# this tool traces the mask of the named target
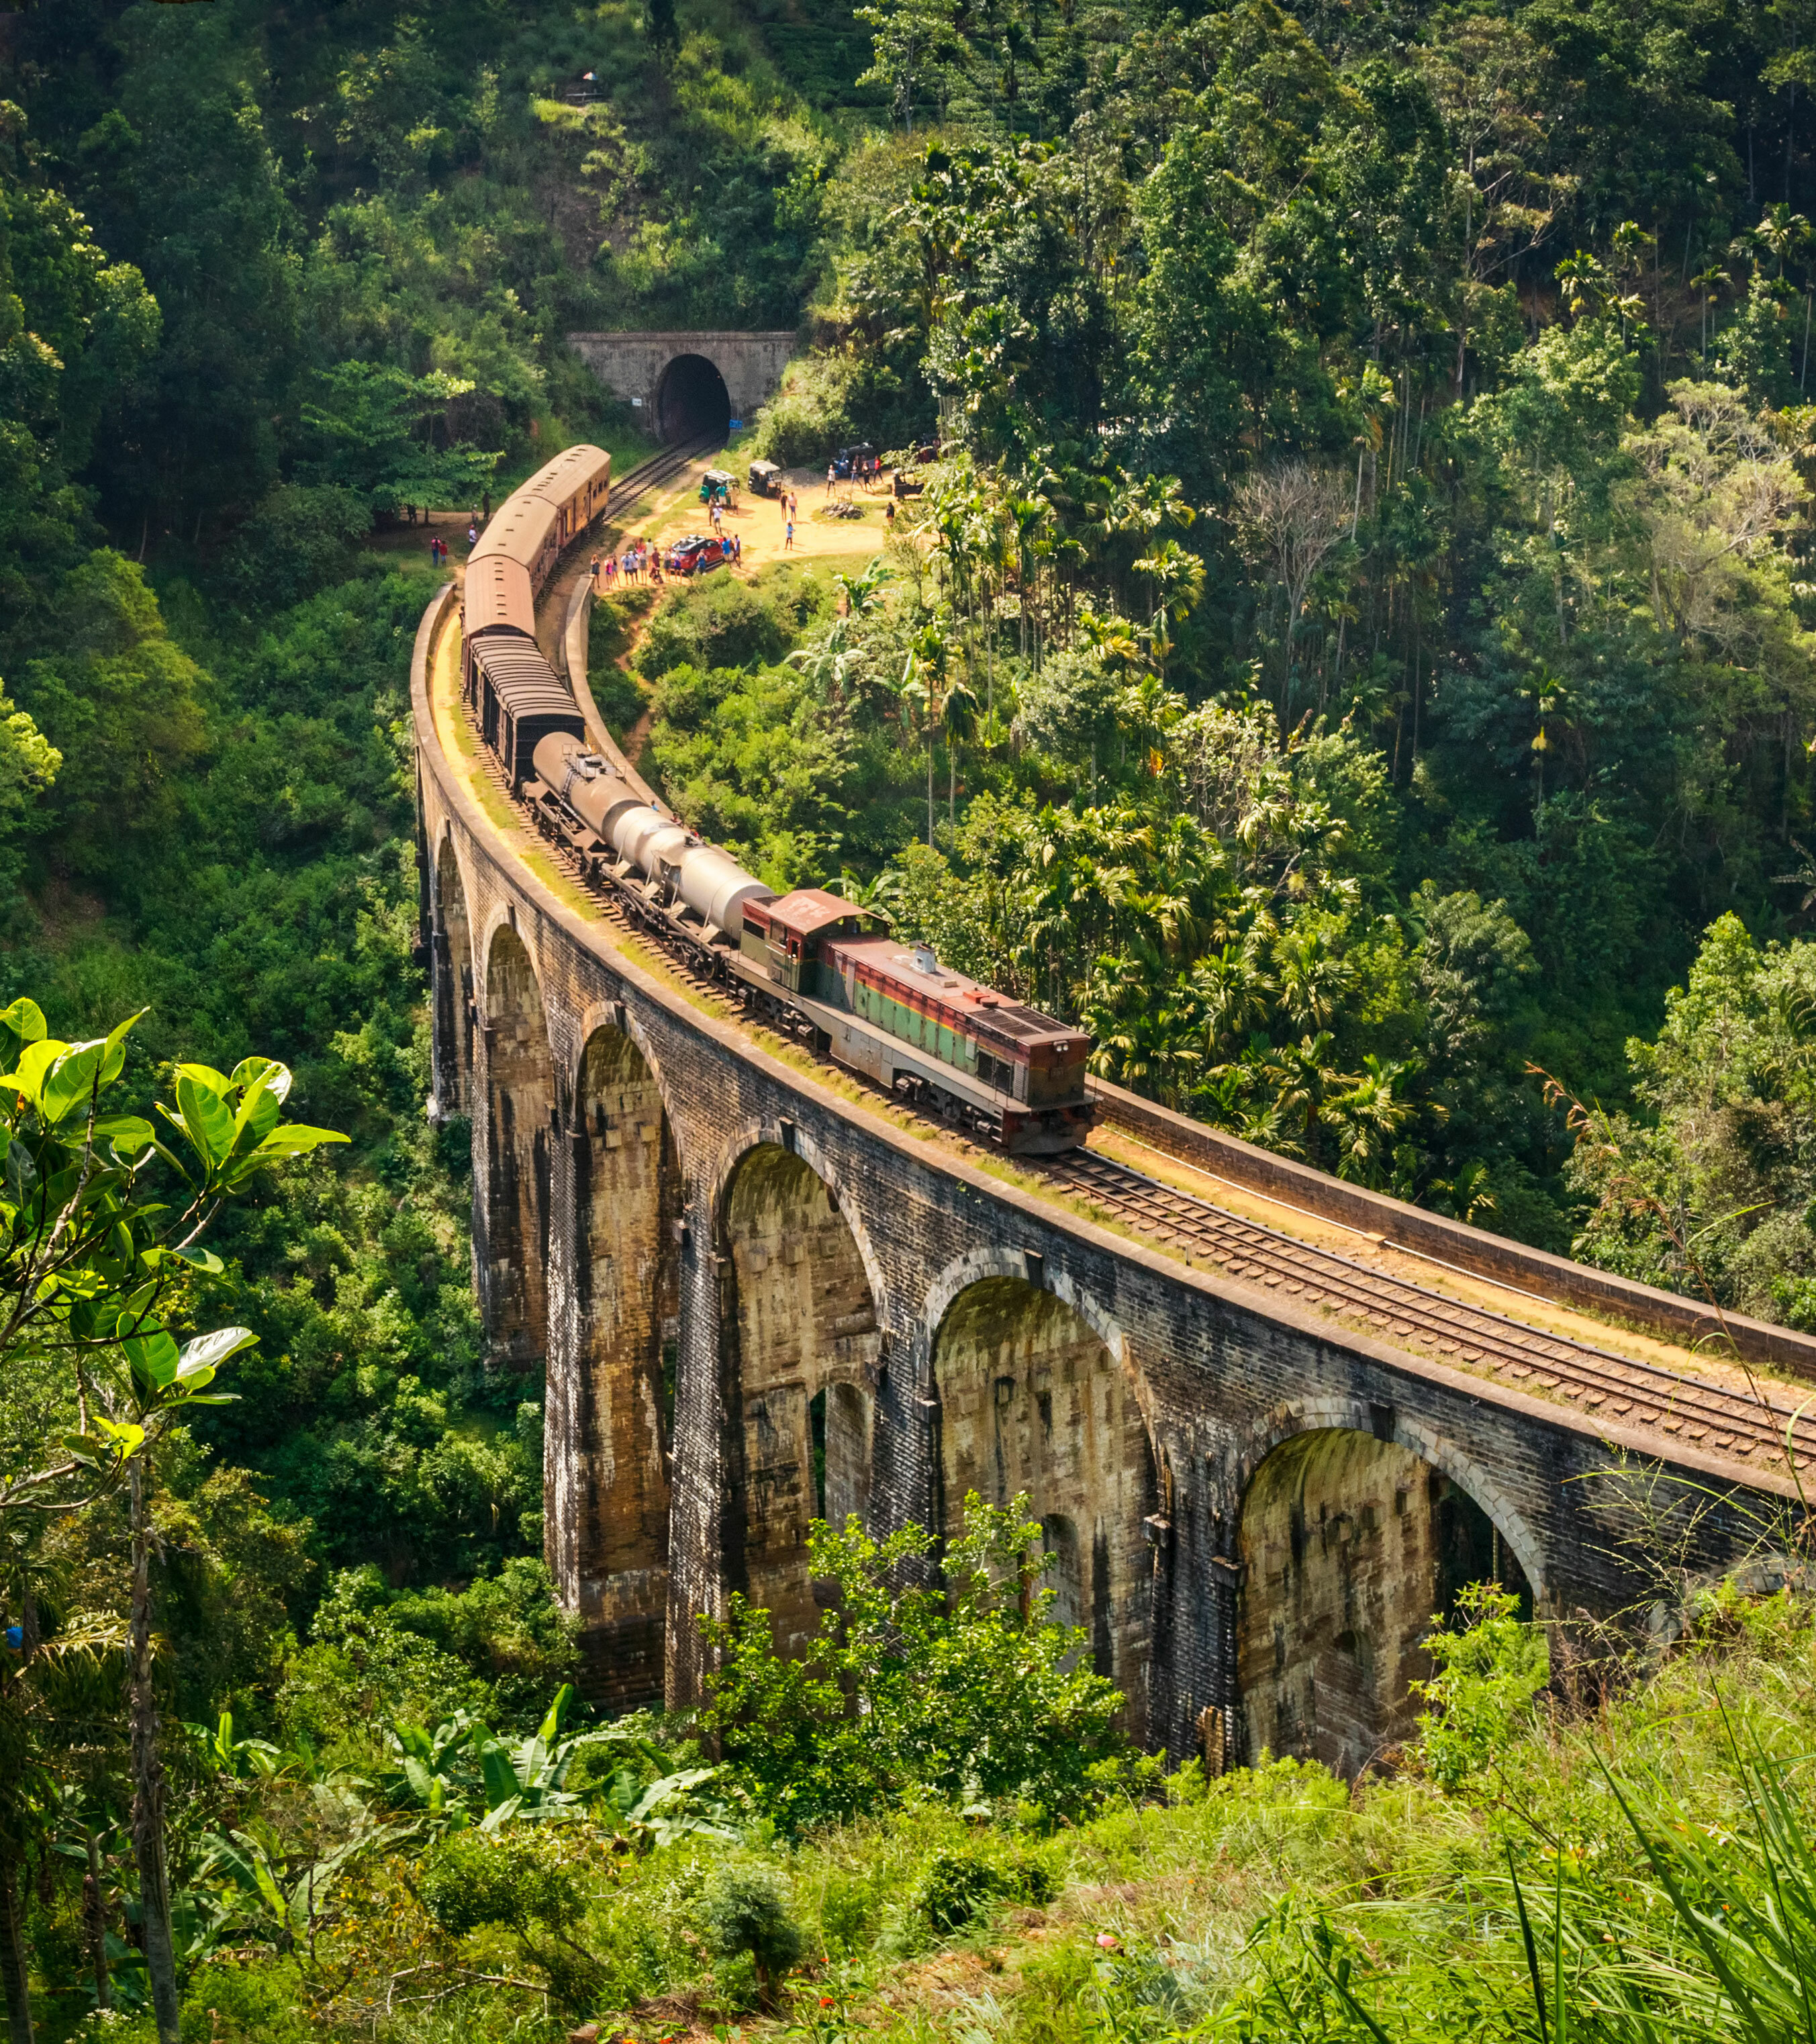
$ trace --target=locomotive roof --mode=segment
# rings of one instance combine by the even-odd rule
[[[511,634],[487,634],[469,640],[474,661],[490,678],[498,701],[514,718],[562,714],[578,728],[579,718],[574,697],[560,682],[533,641]]]
[[[981,1034],[1000,1035],[1016,1046],[1085,1044],[1089,1041],[1085,1033],[1037,1010],[1014,1001],[968,977],[936,963],[931,971],[923,969],[916,948],[889,935],[872,934],[830,939],[824,956],[838,970],[847,966],[865,968],[920,1000],[955,1010]]]
[[[766,914],[793,934],[804,937],[839,920],[868,913],[858,905],[820,889],[800,889],[759,905]]]

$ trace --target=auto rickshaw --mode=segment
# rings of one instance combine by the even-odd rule
[[[703,475],[698,494],[700,502],[705,505],[716,503],[727,506],[731,505],[736,479],[727,471],[710,469]]]
[[[777,463],[760,459],[752,461],[748,467],[749,486],[754,493],[766,497],[774,497],[780,494],[781,480],[783,471]]]

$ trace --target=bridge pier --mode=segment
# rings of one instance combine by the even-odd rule
[[[524,944],[509,922],[493,930],[488,952],[478,1085],[486,1105],[483,1118],[475,1116],[475,1228],[481,1315],[494,1358],[526,1373],[543,1366],[547,1354],[552,1140],[558,1121],[549,1037],[537,974]]]
[[[551,1290],[555,1301],[548,1374],[545,1514],[548,1559],[562,1604],[581,1617],[585,1691],[591,1701],[620,1707],[660,1700],[664,1692],[670,1460],[679,1327],[678,1227],[683,1204],[678,1155],[658,1084],[634,1039],[614,1022],[600,1022],[585,1034],[572,1089],[573,1114],[559,1146]]]

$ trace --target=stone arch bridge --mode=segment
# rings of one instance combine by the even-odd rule
[[[1421,1637],[1448,1586],[1494,1573],[1557,1616],[1625,1608],[1647,1586],[1621,1547],[1681,1539],[1687,1567],[1730,1556],[1795,1486],[1705,1426],[1622,1424],[1619,1391],[1568,1402],[1537,1371],[1526,1385],[1294,1298],[1258,1268],[1240,1278],[1108,1224],[1091,1210],[751,1035],[598,912],[489,781],[458,706],[456,630],[445,591],[423,620],[413,667],[424,940],[434,962],[434,1114],[471,1117],[475,1275],[495,1367],[547,1370],[547,1550],[562,1600],[582,1619],[589,1691],[601,1703],[689,1700],[706,1666],[699,1619],[739,1590],[770,1608],[784,1641],[812,1629],[821,1593],[805,1565],[808,1520],[858,1511],[879,1531],[910,1520],[950,1527],[970,1490],[1001,1501],[1025,1490],[1042,1524],[1061,1609],[1127,1694],[1131,1730],[1177,1757],[1202,1746],[1214,1766],[1268,1749],[1315,1755],[1350,1773],[1405,1731]],[[1360,1249],[1407,1241],[1438,1280],[1474,1257],[1480,1296],[1556,1329],[1595,1305],[1597,1337],[1638,1363],[1676,1359],[1694,1308],[1322,1180]],[[1315,1175],[1248,1153],[1267,1214],[1316,1236]],[[1816,1344],[1761,1328],[1747,1334],[1775,1366],[1816,1367]],[[1610,1470],[1624,1452],[1658,1470],[1643,1509]]]

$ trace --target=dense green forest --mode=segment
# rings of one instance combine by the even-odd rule
[[[580,436],[642,451],[629,416],[563,344],[576,328],[789,326],[808,344],[739,454],[822,463],[844,441],[939,445],[877,562],[720,577],[670,600],[643,629],[608,701],[651,716],[646,763],[692,820],[741,848],[768,879],[827,882],[885,908],[954,963],[1084,1022],[1106,1074],[1254,1139],[1550,1248],[1816,1328],[1816,21],[1799,0],[1223,10],[1087,0],[0,0],[0,1011],[22,1072],[35,1041],[101,1035],[144,1009],[109,1083],[122,1160],[155,1097],[207,1148],[219,1111],[279,1142],[179,1256],[148,1166],[122,1163],[83,1281],[161,1291],[185,1328],[243,1325],[256,1340],[229,1360],[122,1350],[117,1398],[83,1410],[25,1310],[18,1243],[55,1178],[70,1101],[6,1095],[0,1443],[0,1959],[16,2044],[28,2000],[40,2034],[555,2038],[591,2016],[644,2040],[773,2020],[821,2044],[863,2031],[1081,2042],[1180,2037],[1771,2037],[1809,2033],[1808,1800],[1782,1759],[1808,1742],[1808,1612],[1797,1594],[1696,1593],[1664,1659],[1613,1645],[1598,1689],[1541,1695],[1545,1646],[1507,1611],[1441,1639],[1426,1729],[1401,1773],[1355,1799],[1290,1762],[1212,1785],[1127,1749],[1111,1697],[1020,1584],[1013,1520],[982,1516],[950,1604],[903,1601],[863,1542],[827,1535],[827,1570],[876,1616],[870,1656],[831,1630],[804,1670],[741,1612],[726,1637],[728,1676],[704,1721],[590,1723],[563,1686],[577,1662],[541,1554],[541,1387],[490,1366],[473,1307],[465,1129],[422,1115],[428,1059],[414,959],[407,658],[432,584],[410,507],[493,499]],[[160,2008],[135,1782],[155,1689],[167,1796],[171,1974],[182,2009]],[[347,1139],[283,1161],[278,1106]]]

